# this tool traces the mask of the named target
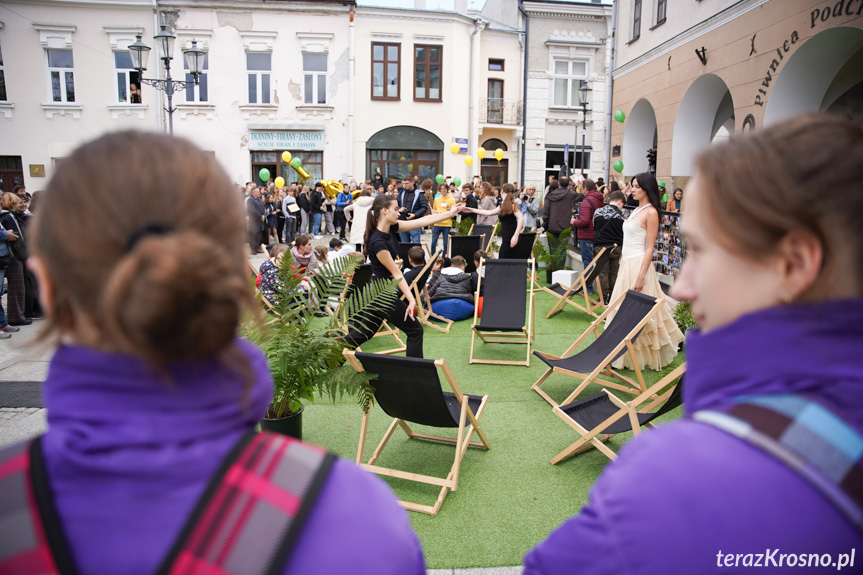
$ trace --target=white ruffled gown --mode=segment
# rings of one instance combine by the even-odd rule
[[[640,368],[648,367],[653,370],[659,370],[672,362],[677,355],[680,343],[684,341],[684,336],[671,316],[671,307],[665,299],[652,263],[648,268],[641,293],[661,299],[665,303],[649,321],[633,345]],[[635,222],[633,216],[646,206],[634,210],[623,225],[624,239],[621,254],[621,260],[617,278],[610,301],[614,301],[634,285],[641,267],[646,247],[646,230]],[[626,353],[623,357],[612,363],[614,369],[633,369],[630,353]],[[611,311],[606,320],[606,327],[614,320],[617,309]]]

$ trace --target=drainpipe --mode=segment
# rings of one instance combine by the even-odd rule
[[[523,90],[522,113],[522,122],[521,155],[520,175],[519,182],[522,186],[526,185],[525,179],[526,149],[526,131],[527,109],[527,90],[529,59],[529,16],[523,7],[523,0],[519,0],[518,4],[518,8],[524,18],[524,50],[523,73]]]
[[[610,47],[607,58],[608,65],[607,66],[608,70],[606,84],[606,116],[605,123],[606,133],[604,167],[603,171],[606,182],[610,182],[611,146],[612,111],[613,69],[615,57],[616,34],[616,30],[618,10],[618,2],[615,0],[612,4],[611,41]]]
[[[470,128],[468,150],[469,155],[472,149],[475,150],[478,145],[477,139],[478,135],[478,129],[477,112],[476,108],[478,95],[479,70],[480,40],[479,33],[482,22],[479,17],[474,20],[474,30],[471,36],[470,102],[469,115]],[[469,168],[468,181],[472,181],[474,173],[474,168],[472,164]]]
[[[355,170],[354,161],[354,121],[355,91],[354,87],[355,55],[354,44],[355,46],[355,27],[354,23],[355,15],[355,6],[351,5],[350,9],[349,32],[349,104],[348,127],[348,143],[347,166],[351,173],[345,175],[351,176],[358,181],[364,181],[365,177],[359,177],[354,174]]]
[[[156,106],[157,118],[157,124],[161,133],[165,132],[163,113],[163,109],[161,92],[153,88],[158,99],[158,105]],[[158,0],[152,0],[153,13],[154,35],[160,30],[159,21],[159,15]],[[156,78],[161,78],[161,61],[156,53]],[[158,46],[155,46],[156,50],[153,51],[158,53]]]

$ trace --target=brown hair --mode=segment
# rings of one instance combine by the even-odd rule
[[[0,197],[0,206],[3,210],[14,211],[16,210],[21,201],[21,200],[17,194],[7,192],[2,194],[2,197]]]
[[[372,234],[377,225],[381,210],[389,207],[392,203],[398,201],[394,197],[382,194],[377,196],[374,200],[372,205],[368,212],[367,216],[366,229],[364,237],[364,246],[363,255],[369,256],[368,245]]]
[[[481,198],[483,198],[494,195],[491,184],[487,182],[483,181],[480,183],[481,193]]]
[[[412,246],[408,252],[408,258],[411,263],[419,264],[421,265],[425,263],[425,250],[420,246]]]
[[[504,183],[502,190],[504,194],[504,198],[500,207],[500,215],[510,215],[520,208],[515,204],[514,197],[515,187],[510,183]]]
[[[319,245],[314,247],[313,249],[317,258],[319,262],[324,263],[328,262],[328,247]]]
[[[451,266],[454,267],[465,267],[466,265],[466,261],[464,257],[460,255],[455,255],[451,260]]]
[[[608,193],[606,197],[606,204],[610,204],[616,201],[626,202],[626,197],[621,190],[616,190]]]
[[[822,271],[811,291],[824,293],[833,285],[846,282],[848,276],[854,277],[856,294],[863,292],[863,211],[863,195],[859,190],[863,172],[863,131],[846,120],[813,112],[749,134],[734,136],[726,143],[708,148],[696,158],[695,164],[708,224],[719,242],[735,252],[755,257],[771,255],[785,236],[793,230],[804,230],[813,234],[820,240],[823,251]],[[734,215],[717,220],[720,214],[728,214],[731,209]],[[830,191],[825,194],[813,194],[818,189]],[[843,167],[837,167],[837,158],[841,158]],[[749,182],[748,186],[740,186],[740,181]]]
[[[420,188],[425,191],[431,191],[433,187],[433,183],[431,179],[426,179],[421,182]]]
[[[246,262],[242,205],[229,179],[214,157],[185,140],[143,132],[129,131],[111,133],[81,146],[58,167],[49,185],[49,201],[44,202],[35,218],[31,239],[34,251],[41,259],[55,289],[44,334],[81,333],[83,321],[93,328],[86,334],[89,344],[111,351],[136,355],[159,367],[176,360],[204,358],[235,350],[231,344],[246,306],[254,305],[253,293],[245,275]],[[126,165],[126,185],[116,186],[116,174],[104,166]],[[201,204],[197,190],[205,188],[211,201]],[[76,222],[74,235],[67,234],[68,222]]]
[[[294,241],[294,245],[297,247],[304,246],[310,242],[311,240],[310,236],[302,234],[297,235]]]
[[[478,264],[482,258],[487,258],[488,256],[487,252],[484,250],[478,250],[474,253],[473,257],[474,263]]]
[[[272,246],[269,252],[269,256],[274,259],[289,249],[289,245],[281,243],[277,243]]]

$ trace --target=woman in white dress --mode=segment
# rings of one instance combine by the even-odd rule
[[[665,303],[647,324],[633,345],[640,368],[648,367],[656,371],[672,362],[684,337],[671,315],[671,308],[665,299],[652,263],[654,247],[660,219],[660,195],[656,179],[650,173],[643,173],[634,177],[625,193],[631,192],[638,205],[623,225],[624,238],[618,275],[610,301],[616,301],[622,294],[631,289],[661,299]],[[612,367],[634,369],[629,353],[613,363]],[[606,321],[606,328],[613,320],[617,310],[612,310]]]

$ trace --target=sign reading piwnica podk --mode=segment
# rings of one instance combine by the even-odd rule
[[[259,131],[249,130],[249,150],[282,150],[323,151],[325,143],[323,131],[298,131],[294,130],[276,131]]]

